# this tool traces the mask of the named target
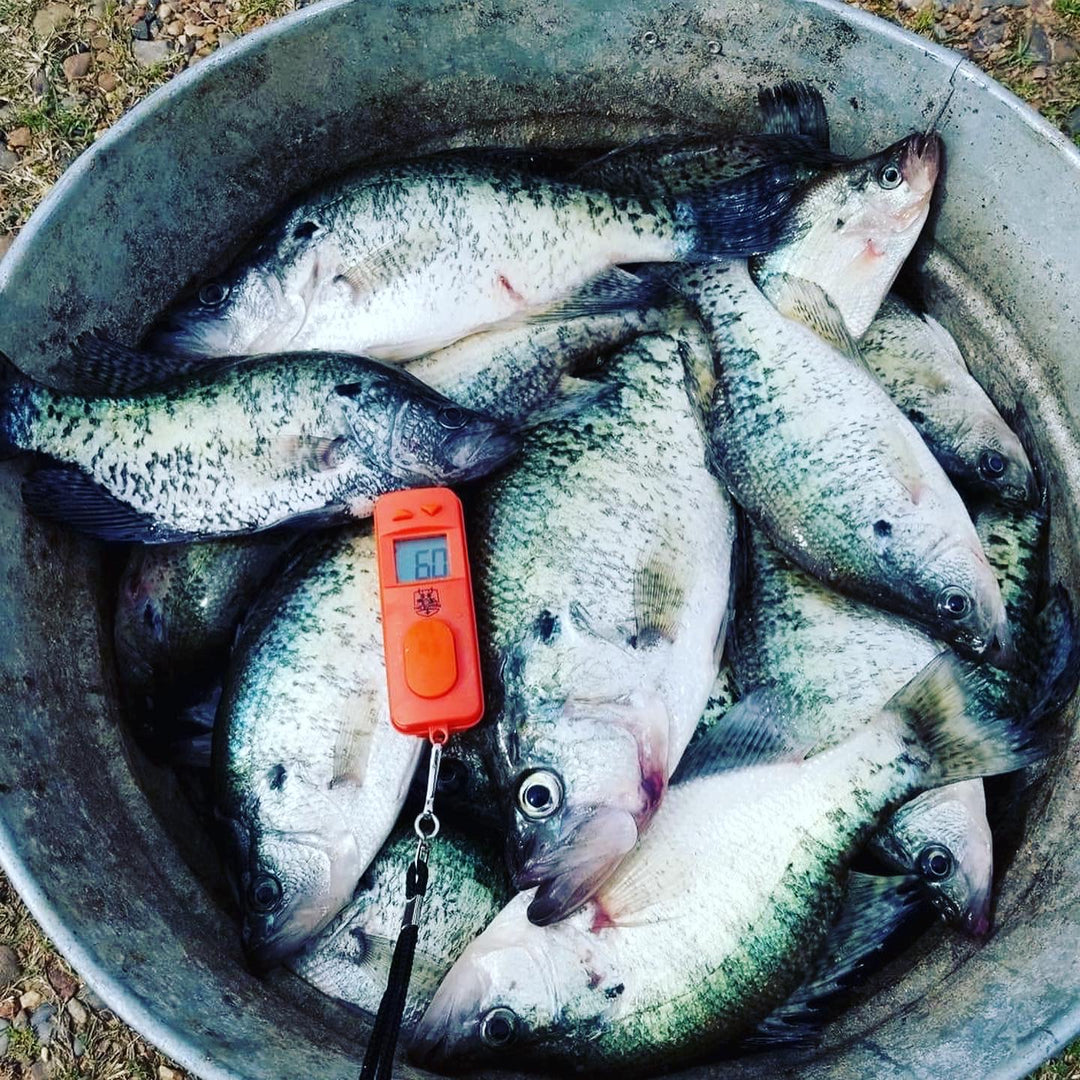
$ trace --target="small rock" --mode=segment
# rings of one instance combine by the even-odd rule
[[[76,998],[73,998],[66,1003],[66,1009],[74,1025],[78,1028],[84,1027],[88,1020],[88,1012],[85,1006]]]
[[[39,1060],[32,1065],[29,1071],[29,1080],[50,1080],[51,1075],[51,1071],[47,1063]]]
[[[1047,79],[1049,73],[1048,68],[1044,65],[1038,65],[1032,69],[1031,76],[1033,80],[1041,81]]]
[[[19,977],[21,966],[17,954],[9,945],[0,945],[0,986],[7,986],[16,981]]]
[[[148,42],[151,38],[151,33],[148,24],[144,21],[140,20],[133,25],[131,31],[133,38],[136,42]]]
[[[15,129],[7,133],[6,140],[8,147],[14,149],[23,149],[27,148],[31,145],[32,137],[30,129],[24,126]]]
[[[66,1001],[74,996],[78,988],[78,980],[69,974],[57,962],[49,962],[46,966],[46,975],[49,982],[62,1001]]]
[[[111,46],[111,40],[107,35],[94,35],[90,42],[91,47],[97,51],[108,50]]]
[[[78,999],[90,1009],[99,1012],[104,1010],[106,1006],[103,1000],[88,986],[84,985],[78,993]]]
[[[12,1027],[16,1030],[25,1030],[29,1025],[29,1015],[25,1009],[21,1009],[12,1020]]]
[[[100,21],[104,20],[107,13],[107,0],[93,0],[92,7],[93,17]]]
[[[73,9],[64,3],[53,2],[48,4],[36,13],[32,23],[34,31],[39,37],[47,37],[54,33],[71,19],[74,15]]]
[[[180,1074],[174,1070],[164,1065],[159,1065],[157,1070],[158,1080],[179,1080]]]
[[[177,37],[182,33],[183,27],[183,23],[179,20],[175,20],[167,25],[166,31],[170,36]]]
[[[91,55],[88,51],[68,56],[63,62],[63,68],[67,82],[72,82],[84,77],[89,71],[91,60]]]
[[[184,34],[189,38],[201,38],[205,33],[205,28],[190,23],[185,25],[184,30]]]
[[[170,44],[166,39],[151,41],[137,40],[133,42],[132,49],[135,60],[140,66],[149,67],[167,60],[171,52]]]
[[[35,100],[39,100],[44,97],[49,88],[47,71],[43,66],[34,72],[31,79],[31,89]]]
[[[9,1042],[9,1032],[11,1025],[9,1021],[5,1019],[0,1019],[0,1059],[7,1053]],[[0,252],[0,258],[4,257],[1,250]]]
[[[972,52],[983,52],[1001,43],[1004,39],[1007,28],[1004,24],[995,24],[991,23],[980,28],[973,36],[970,43]]]
[[[72,1053],[74,1058],[77,1059],[81,1058],[86,1052],[86,1045],[84,1041],[80,1036],[77,1035],[72,1038]]]
[[[1077,59],[1080,54],[1078,43],[1070,39],[1062,38],[1054,38],[1051,42],[1051,55],[1052,63],[1056,65],[1068,63]]]
[[[20,160],[19,156],[12,151],[5,148],[0,148],[0,175],[8,173],[18,164]],[[9,979],[7,982],[14,981]],[[1,983],[6,980],[0,980]]]
[[[1038,63],[1049,63],[1051,56],[1051,50],[1049,40],[1045,29],[1037,23],[1032,23],[1026,45],[1026,56]]]
[[[18,1010],[17,1005],[17,1000],[13,998],[0,1001],[0,1019],[5,1019],[9,1020],[13,1018]]]
[[[97,78],[97,85],[103,92],[107,93],[111,92],[116,88],[118,81],[116,75],[111,72],[101,72]]]
[[[218,37],[219,46],[224,47],[232,43],[237,40],[237,35],[229,31],[222,31]]]
[[[1071,135],[1076,135],[1080,134],[1080,106],[1072,110],[1066,119],[1065,124],[1066,131]]]
[[[34,1010],[30,1018],[30,1025],[35,1035],[42,1046],[47,1046],[51,1041],[56,1029],[56,1007],[46,1002]]]
[[[42,1003],[43,997],[39,992],[32,990],[28,990],[20,996],[19,1001],[21,1008],[27,1010],[32,1010]]]
[[[172,5],[166,2],[159,5],[156,12],[157,15],[163,22],[168,20],[173,11]]]

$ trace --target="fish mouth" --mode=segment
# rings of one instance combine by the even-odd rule
[[[534,835],[516,842],[511,838],[510,861],[518,863],[512,882],[517,891],[535,887],[537,891],[529,905],[527,915],[534,925],[545,926],[562,920],[592,898],[635,844],[638,836],[638,823],[629,811],[607,806],[580,814],[580,823],[550,836]]]
[[[246,963],[250,971],[259,977],[263,977],[286,960],[300,951],[309,936],[280,932],[275,934],[262,917],[246,917],[242,929],[242,945]]]
[[[902,143],[900,158],[900,169],[905,180],[914,192],[922,193],[928,198],[936,183],[943,157],[943,142],[936,133],[924,134],[916,134],[909,135]]]

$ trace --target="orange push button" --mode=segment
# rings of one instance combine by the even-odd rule
[[[408,687],[421,698],[436,698],[448,693],[453,687],[457,679],[457,669],[454,639],[450,626],[442,620],[430,618],[413,624],[406,632],[403,639],[404,675]]]
[[[397,521],[412,519],[414,516],[413,512],[405,508],[401,508],[393,512],[392,516],[392,520]]]
[[[427,504],[422,504],[420,508],[425,515],[434,516],[442,509],[442,505],[439,503],[425,503]]]

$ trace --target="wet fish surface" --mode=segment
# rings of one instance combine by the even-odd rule
[[[400,361],[423,355],[477,331],[545,313],[601,273],[620,263],[664,262],[768,251],[783,236],[791,186],[789,170],[783,166],[694,195],[670,200],[618,195],[481,161],[468,163],[450,156],[357,172],[327,186],[284,215],[230,273],[203,285],[194,300],[175,309],[148,344],[171,354],[211,356],[313,349],[337,350]]]
[[[8,363],[0,378],[0,452],[32,451],[57,462],[37,469],[24,484],[23,497],[32,512],[103,539],[148,542],[194,540],[258,531],[291,521],[323,522],[367,516],[377,495],[397,488],[467,480],[497,466],[516,450],[516,441],[500,424],[459,407],[405,373],[370,360],[333,353],[240,358],[194,374],[177,382],[119,398],[66,396],[29,380]]]
[[[718,365],[718,381],[709,421],[714,466],[753,523],[763,530],[784,554],[828,584],[918,620],[939,637],[972,656],[1000,659],[1009,655],[1009,631],[1001,593],[964,504],[917,432],[867,370],[796,319],[786,318],[754,284],[744,262],[732,262],[678,272],[678,290],[693,298],[708,330]],[[775,284],[776,299],[802,309],[804,316],[836,326],[836,310],[815,285],[787,280]]]
[[[926,313],[919,314],[897,296],[889,295],[859,343],[860,352],[896,404],[915,425],[946,470],[957,481],[1021,506],[1032,506],[1039,498],[1034,472],[1024,448],[977,381],[971,375],[955,340],[939,322]]]
[[[935,661],[870,722],[840,745],[794,761],[790,746],[766,752],[761,730],[745,702],[747,724],[735,726],[687,771],[669,793],[649,831],[589,904],[558,925],[538,927],[527,921],[528,893],[515,897],[458,961],[433,998],[412,1042],[413,1059],[427,1067],[470,1067],[513,1060],[532,1068],[632,1074],[678,1066],[742,1037],[799,985],[840,904],[850,859],[884,813],[928,786],[1019,767],[1035,755],[1027,734],[1007,722],[966,715],[965,677],[951,656]],[[715,771],[726,757],[728,770]]]
[[[406,872],[415,855],[417,843],[410,821],[399,826],[365,873],[350,904],[301,952],[287,963],[292,970],[322,992],[369,1014],[376,1013],[387,985],[392,955],[400,930]],[[421,1016],[441,980],[468,943],[480,933],[510,898],[509,885],[492,837],[471,829],[452,828],[442,831],[430,851],[429,880],[401,1029],[406,1037]]]
[[[546,922],[563,916],[585,901],[633,845],[660,802],[669,777],[696,726],[716,673],[727,617],[734,516],[728,497],[708,471],[700,405],[689,396],[712,371],[707,345],[697,326],[688,320],[672,335],[643,336],[603,370],[604,393],[580,412],[527,433],[522,458],[488,487],[471,515],[474,579],[488,685],[497,687],[497,702],[489,702],[492,771],[509,823],[509,858],[518,888],[538,886],[529,917]]]
[[[242,940],[251,965],[264,971],[298,950],[346,905],[363,873],[391,831],[404,803],[423,741],[397,732],[390,723],[373,536],[359,526],[343,532],[318,536],[249,613],[237,641],[214,732],[215,813],[221,829],[227,866],[242,914]]]

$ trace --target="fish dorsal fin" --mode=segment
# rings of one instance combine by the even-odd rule
[[[185,358],[145,351],[122,345],[98,333],[85,332],[77,338],[71,350],[78,367],[77,378],[82,389],[88,396],[119,397],[166,384],[192,372],[216,365],[221,362],[210,358]]]
[[[684,575],[677,558],[678,547],[663,543],[656,546],[641,560],[634,573],[634,647],[640,649],[647,648],[662,641],[674,642],[687,600],[687,588]]]
[[[827,114],[822,96],[816,88],[806,83],[795,81],[786,81],[776,86],[759,90],[759,106],[763,119],[763,132],[778,135],[803,135],[809,137],[823,149],[828,149],[830,138]]]
[[[665,306],[671,300],[671,291],[666,282],[658,274],[640,277],[618,267],[614,267],[597,275],[562,299],[556,301],[540,312],[529,313],[529,322],[561,321],[622,311]]]
[[[783,272],[767,275],[760,284],[761,290],[783,316],[798,322],[812,330],[844,355],[872,374],[862,355],[857,343],[849,331],[839,310],[821,287],[813,282]]]
[[[869,968],[900,943],[898,939],[926,914],[928,909],[919,890],[919,880],[915,875],[879,876],[854,872],[850,875],[847,892],[839,915],[832,927],[809,975],[789,999],[765,1018],[743,1045],[751,1047],[807,1045],[817,1040],[825,1023],[840,1009],[843,997]]]
[[[786,760],[798,760],[806,756],[809,748],[796,745],[784,732],[782,704],[776,696],[761,690],[756,690],[745,696],[728,710],[722,719],[703,735],[683,756],[671,780],[673,785],[721,772]]]
[[[65,525],[79,532],[104,540],[120,542],[157,543],[187,541],[205,538],[166,526],[118,499],[75,466],[49,465],[36,470],[24,482],[22,492],[24,503],[35,516]]]

